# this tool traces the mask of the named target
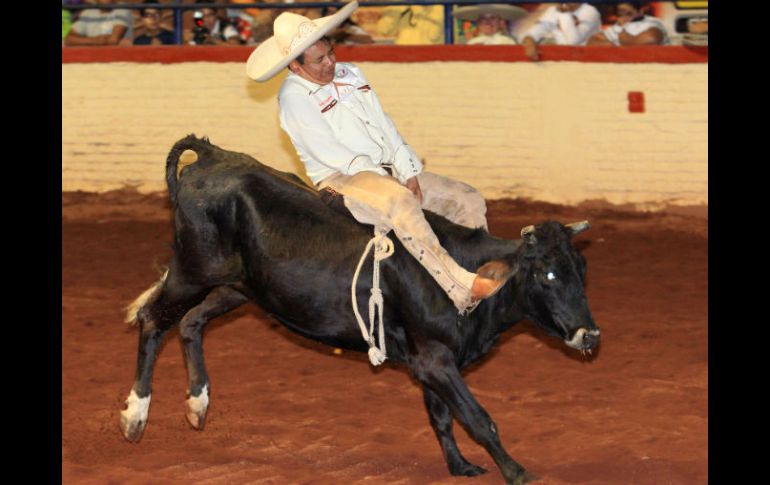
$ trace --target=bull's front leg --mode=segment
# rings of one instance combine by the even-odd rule
[[[243,294],[229,287],[217,287],[209,293],[202,303],[190,310],[180,322],[180,338],[183,344],[188,373],[188,398],[186,402],[186,417],[189,423],[196,429],[203,429],[209,401],[209,382],[204,360],[202,342],[202,330],[206,323],[215,318],[240,306],[248,300]]]
[[[437,437],[440,444],[446,461],[451,474],[457,476],[475,476],[488,472],[483,468],[475,465],[469,462],[463,457],[458,448],[453,433],[453,416],[451,411],[447,405],[430,388],[423,386],[424,397],[425,405],[429,415],[431,425]]]
[[[408,359],[409,367],[417,379],[435,393],[449,408],[454,416],[465,428],[473,439],[483,446],[493,459],[509,485],[521,485],[535,479],[533,475],[529,474],[523,467],[510,457],[501,444],[496,427],[488,414],[473,396],[464,382],[450,350],[442,344],[432,341],[423,341],[410,349],[411,353]]]

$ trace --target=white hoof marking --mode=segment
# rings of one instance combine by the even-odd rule
[[[121,412],[122,417],[129,423],[135,423],[139,421],[145,421],[146,423],[151,398],[151,394],[144,398],[139,398],[135,391],[133,389],[125,402],[127,406],[127,409]]]
[[[187,400],[187,417],[191,424],[196,428],[200,428],[203,420],[206,414],[209,402],[208,387],[206,384],[202,390],[200,395],[196,397],[191,396]]]

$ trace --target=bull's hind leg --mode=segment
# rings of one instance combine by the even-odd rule
[[[469,462],[463,457],[458,448],[453,433],[453,416],[449,408],[430,388],[423,386],[424,398],[425,403],[429,416],[431,425],[439,441],[446,461],[451,474],[457,476],[475,476],[488,472],[483,468],[475,465]]]
[[[186,402],[186,416],[190,424],[197,429],[203,429],[209,400],[209,382],[204,362],[202,342],[202,329],[208,321],[236,308],[249,300],[241,293],[232,288],[223,286],[216,288],[209,293],[201,304],[191,309],[184,317],[180,323],[180,338],[183,344],[188,373],[188,398]]]
[[[127,407],[121,414],[120,424],[124,437],[130,441],[136,442],[140,439],[146,426],[150,402],[152,374],[157,353],[167,331],[191,308],[198,304],[205,295],[206,290],[198,286],[184,284],[174,277],[172,272],[162,285],[148,295],[146,291],[140,298],[146,298],[146,303],[137,311],[136,320],[140,326],[136,373],[135,381],[126,403]]]
[[[454,416],[465,428],[473,439],[483,446],[493,459],[509,485],[521,485],[536,478],[528,473],[523,467],[511,458],[501,444],[496,427],[488,414],[476,400],[464,382],[451,352],[448,348],[437,342],[422,341],[417,345],[413,345],[408,360],[408,364],[415,377],[437,395],[449,408]]]

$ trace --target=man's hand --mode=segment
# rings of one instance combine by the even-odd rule
[[[526,56],[533,61],[539,61],[540,56],[537,44],[533,38],[528,36],[523,39],[522,43]]]
[[[414,195],[417,199],[421,206],[423,201],[423,197],[420,186],[418,180],[416,176],[414,176],[406,181],[405,185]]]

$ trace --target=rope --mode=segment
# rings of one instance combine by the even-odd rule
[[[359,262],[354,275],[351,288],[351,295],[353,310],[364,340],[369,346],[368,354],[371,363],[375,366],[379,365],[387,359],[383,318],[383,299],[380,287],[380,278],[379,267],[380,261],[390,257],[394,251],[393,241],[385,236],[388,230],[380,226],[375,226],[373,238],[369,241]],[[370,250],[374,246],[374,262],[371,295],[369,299],[369,326],[368,330],[358,310],[356,295],[356,287],[361,268]],[[379,326],[379,348],[375,345],[374,332],[374,326],[375,314],[378,314]]]

